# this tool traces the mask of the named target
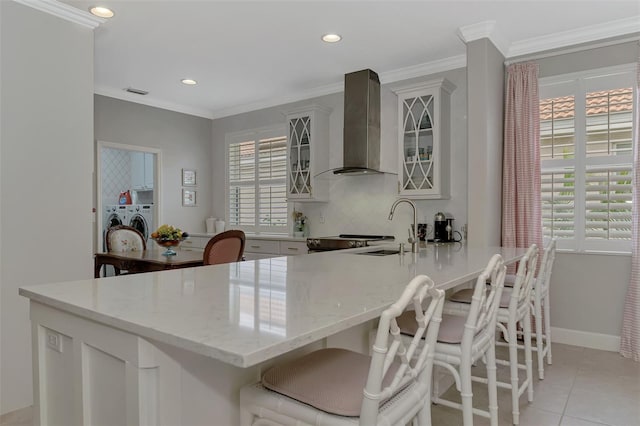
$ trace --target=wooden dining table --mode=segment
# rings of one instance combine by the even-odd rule
[[[100,278],[100,271],[104,265],[112,265],[115,270],[115,275],[120,275],[120,270],[125,270],[129,273],[138,273],[203,266],[203,253],[195,251],[187,251],[177,250],[176,255],[170,256],[163,255],[164,249],[149,249],[142,251],[114,252],[103,252],[95,253],[94,258],[94,278]]]

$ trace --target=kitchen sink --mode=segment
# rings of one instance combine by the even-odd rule
[[[378,256],[382,256],[398,254],[399,252],[398,250],[378,249],[380,250],[376,250],[367,252],[356,253],[356,254],[365,255]]]

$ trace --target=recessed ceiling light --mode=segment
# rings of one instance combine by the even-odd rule
[[[186,85],[196,85],[197,83],[198,82],[192,79],[190,79],[184,78],[186,79],[182,79],[181,82]]]
[[[92,7],[88,10],[94,15],[103,18],[110,18],[114,16],[114,12],[110,9],[105,7],[98,6],[94,6],[96,7]]]
[[[328,43],[332,43],[339,42],[342,38],[340,35],[336,34],[326,34],[322,36],[322,40]]]

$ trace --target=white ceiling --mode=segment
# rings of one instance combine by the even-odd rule
[[[62,2],[86,11],[90,6],[98,4],[112,8],[117,15],[95,29],[95,81],[96,93],[212,118],[229,115],[341,90],[343,74],[369,67],[380,74],[383,83],[464,65],[465,45],[457,33],[461,27],[474,26],[463,30],[463,34],[490,32],[490,36],[508,57],[610,37],[640,32],[640,2],[636,0],[573,1],[553,0],[397,1],[240,1],[66,0]],[[333,31],[343,36],[341,43],[329,44],[321,42],[320,35]],[[150,91],[147,96],[132,95],[122,90],[131,87]],[[179,82],[183,77],[198,80],[198,86],[185,86]],[[477,24],[495,20],[493,33],[490,26]]]

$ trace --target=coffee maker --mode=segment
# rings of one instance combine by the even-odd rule
[[[454,241],[453,232],[453,216],[447,213],[437,212],[434,218],[434,242],[450,242]]]

